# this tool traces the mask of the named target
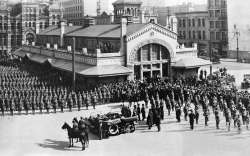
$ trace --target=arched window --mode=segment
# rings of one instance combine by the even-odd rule
[[[0,30],[2,30],[2,23],[0,23]]]
[[[0,16],[0,21],[2,21],[2,16]]]
[[[29,27],[32,27],[32,23],[30,21],[29,23]]]

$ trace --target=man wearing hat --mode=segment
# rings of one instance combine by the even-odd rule
[[[190,129],[193,130],[194,128],[194,123],[195,115],[193,110],[191,108],[189,111],[189,117]]]

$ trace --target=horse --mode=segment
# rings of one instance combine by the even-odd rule
[[[86,145],[88,146],[89,141],[88,139],[88,135],[86,130],[76,130],[70,127],[69,124],[68,124],[65,122],[62,127],[62,129],[67,129],[69,140],[69,147],[73,147],[74,146],[73,142],[73,138],[79,138],[79,139],[82,144],[82,150],[85,150]]]

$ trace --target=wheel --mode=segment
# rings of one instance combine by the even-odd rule
[[[112,135],[112,136],[120,134],[119,133],[119,129],[118,125],[110,125],[108,131],[109,129],[109,134]]]
[[[135,127],[134,123],[131,123],[130,126],[130,133],[133,133],[135,131]]]

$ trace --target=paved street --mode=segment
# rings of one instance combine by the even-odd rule
[[[81,144],[77,143],[75,148],[68,149],[67,132],[61,129],[62,124],[65,122],[71,123],[72,117],[88,116],[97,113],[102,113],[112,111],[119,111],[120,104],[111,104],[113,105],[100,106],[95,110],[83,110],[79,112],[70,112],[53,114],[31,115],[24,115],[11,117],[9,116],[1,117],[0,122],[1,126],[0,131],[0,147],[1,155],[20,156],[47,156],[54,155],[59,156],[66,155],[79,156],[77,155],[98,156],[128,156],[167,156],[165,155],[177,156],[244,156],[248,155],[250,151],[249,147],[250,141],[250,131],[246,131],[244,126],[242,134],[239,134],[235,128],[230,132],[226,132],[224,119],[221,113],[221,118],[222,122],[220,131],[215,129],[214,115],[210,116],[209,126],[205,128],[202,114],[200,114],[201,118],[199,125],[195,125],[195,131],[189,131],[189,124],[187,121],[183,121],[183,116],[181,123],[176,123],[174,112],[169,116],[165,116],[165,119],[162,124],[162,131],[158,133],[156,127],[154,127],[149,131],[143,122],[138,124],[135,133],[121,135],[102,140],[98,140],[96,136],[90,134],[90,145],[85,151],[81,151]]]

